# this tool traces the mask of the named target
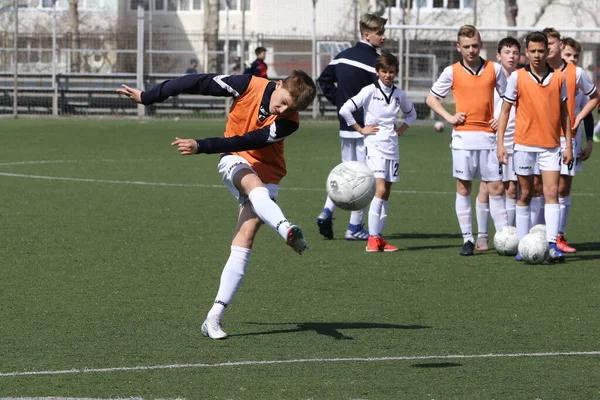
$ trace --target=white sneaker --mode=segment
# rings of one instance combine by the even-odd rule
[[[480,234],[482,235],[478,235],[476,242],[475,249],[475,251],[480,252],[484,252],[489,250],[488,241],[488,235],[486,234]]]
[[[286,244],[293,248],[297,253],[301,255],[304,251],[308,249],[308,246],[304,238],[301,228],[296,225],[291,225],[287,233]]]
[[[215,314],[206,318],[206,319],[202,325],[201,330],[202,335],[208,337],[212,339],[218,340],[227,339],[228,335],[222,330],[221,325],[221,321],[218,315]]]

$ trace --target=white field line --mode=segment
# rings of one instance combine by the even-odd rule
[[[225,187],[222,185],[195,184],[182,184],[157,182],[135,181],[108,180],[98,179],[63,177],[56,177],[39,175],[21,174],[0,172],[0,176],[13,177],[31,179],[37,179],[63,181],[72,181],[94,183],[117,184],[139,185],[152,186],[177,187],[221,188]],[[76,163],[80,161],[74,160],[36,160],[34,161],[25,161],[0,163],[0,167],[5,166],[41,164]],[[392,190],[393,193],[404,194],[431,195],[454,195],[456,192],[442,191],[428,191],[406,190]],[[323,188],[305,188],[283,187],[280,190],[299,191],[323,191]],[[580,193],[574,192],[571,196],[580,196],[593,197],[597,194],[591,193]],[[105,159],[101,159],[100,162],[114,162],[119,160]],[[145,158],[138,161],[147,161]],[[410,172],[417,172],[415,171],[407,171]]]
[[[219,188],[220,189],[225,189],[225,185],[195,184],[184,184],[160,182],[134,181],[109,180],[99,179],[60,177],[10,173],[0,172],[0,176],[34,179],[65,181],[87,182],[92,183],[120,184],[154,186],[177,187]],[[402,194],[433,195],[454,195],[456,192],[444,191],[429,191],[407,190],[392,190],[393,193]],[[310,188],[288,187],[281,187],[280,190],[285,191],[316,191],[323,192],[325,188]],[[594,197],[598,194],[592,193],[576,193],[571,193],[571,196],[577,196]]]
[[[63,176],[50,176],[38,175],[16,174],[8,172],[0,172],[0,176],[5,176],[14,178],[41,179],[52,181],[90,182],[91,183],[106,183],[128,185],[159,186],[193,187],[204,188],[212,188],[225,189],[224,185],[208,185],[200,183],[179,183],[157,182],[133,181],[121,181],[109,179],[70,178]],[[454,195],[456,192],[451,192],[419,190],[392,190],[392,193],[407,194],[432,195]],[[283,187],[279,189],[285,192],[287,190],[301,192],[323,192],[325,188],[305,188]],[[595,197],[596,193],[572,193],[571,196],[578,196]]]
[[[421,356],[378,357],[362,358],[324,358],[258,361],[246,361],[215,363],[178,364],[128,367],[96,368],[91,368],[60,370],[34,371],[12,372],[0,373],[0,377],[34,376],[37,375],[58,375],[88,373],[106,373],[124,371],[138,371],[198,368],[230,367],[287,364],[314,363],[355,362],[376,362],[399,361],[442,360],[501,358],[538,357],[594,356],[600,356],[600,351],[589,351],[585,352],[557,352],[490,354],[469,355]]]

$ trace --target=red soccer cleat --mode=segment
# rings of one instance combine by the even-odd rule
[[[568,242],[564,236],[557,236],[556,241],[556,242],[558,249],[564,253],[575,253],[576,249],[573,247],[569,246]]]
[[[383,250],[380,245],[380,238],[373,236],[369,236],[368,238],[368,242],[366,247],[366,251],[369,252],[378,252],[383,251]]]
[[[388,244],[383,238],[379,238],[380,251],[389,252],[395,252],[399,250],[398,247]]]

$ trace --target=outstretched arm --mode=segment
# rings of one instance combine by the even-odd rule
[[[176,96],[183,93],[190,94],[199,94],[224,97],[237,97],[247,89],[251,79],[250,75],[233,75],[201,74],[189,74],[178,78],[162,82],[146,92],[123,85],[121,89],[117,89],[117,92],[130,98],[134,101],[141,104],[148,105],[161,102],[172,96]]]

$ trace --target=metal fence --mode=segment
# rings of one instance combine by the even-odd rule
[[[159,28],[140,32],[135,26],[115,32],[80,35],[76,40],[68,34],[60,34],[55,30],[44,32],[19,32],[15,41],[15,32],[5,26],[0,28],[0,115],[109,116],[172,117],[226,116],[228,103],[220,99],[203,96],[181,96],[151,108],[138,107],[129,100],[120,97],[115,91],[121,83],[146,88],[162,80],[180,76],[188,67],[192,58],[198,60],[197,72],[233,73],[234,59],[242,51],[240,38],[218,41],[217,51],[206,51],[204,32],[188,32]],[[444,67],[458,60],[459,55],[455,48],[457,26],[387,26],[386,49],[400,55],[401,62],[398,83],[417,107],[419,118],[430,118],[430,113],[424,102],[429,89]],[[349,34],[338,37],[276,36],[250,35],[246,40],[246,47],[243,59],[251,61],[254,57],[247,49],[257,45],[269,46],[269,76],[275,79],[285,77],[294,69],[315,70],[317,76],[336,54],[355,43],[354,38]],[[583,49],[580,65],[596,83],[600,82],[600,29],[557,28],[563,36],[570,36],[581,42]],[[485,27],[480,29],[484,45],[482,57],[495,61],[496,43],[507,34],[521,39],[534,28]],[[315,118],[336,118],[335,108],[320,96],[306,114]],[[205,71],[206,61],[211,54],[217,57],[216,69]],[[313,42],[317,51],[313,58]]]

